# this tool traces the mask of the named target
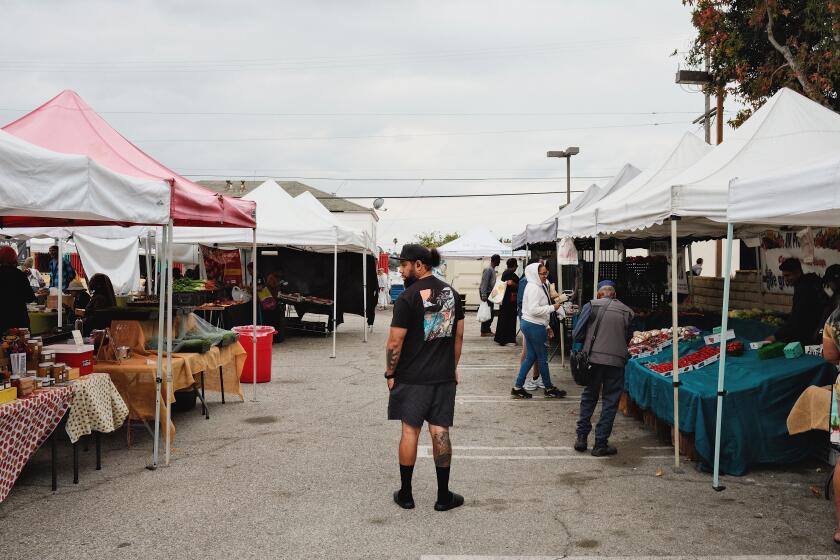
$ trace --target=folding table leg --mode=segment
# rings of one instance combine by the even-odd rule
[[[95,439],[96,461],[96,470],[101,470],[101,433],[97,431],[94,434]]]
[[[209,409],[207,406],[205,396],[204,370],[201,373],[201,396],[202,404],[206,420],[209,420]]]
[[[50,436],[51,464],[51,485],[52,491],[57,491],[57,454],[56,439],[55,432]]]
[[[79,481],[79,446],[78,441],[72,445],[73,449],[73,483],[78,485]]]
[[[223,366],[220,365],[219,368],[220,381],[221,395],[222,404],[225,404],[225,393],[224,389],[223,370]]]

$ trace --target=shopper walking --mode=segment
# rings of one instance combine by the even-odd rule
[[[502,346],[516,341],[517,300],[519,277],[515,274],[519,264],[515,258],[511,258],[506,261],[506,270],[502,273],[501,280],[506,284],[504,296],[499,308],[495,335],[493,340]]]
[[[537,362],[535,362],[532,371],[532,376],[525,381],[523,388],[527,391],[535,391],[538,389],[545,389],[545,386],[540,376]],[[521,325],[522,311],[522,303],[525,289],[528,283],[524,271],[519,281],[517,295],[517,314]],[[524,363],[527,353],[527,344],[524,343],[524,334],[523,337],[523,343],[520,358],[520,364]],[[537,259],[528,264],[538,263],[543,264],[542,259]]]
[[[519,372],[511,392],[512,398],[532,398],[531,394],[523,388],[529,370],[537,363],[541,377],[545,386],[544,393],[546,398],[564,398],[567,392],[559,389],[552,384],[548,366],[546,343],[548,339],[549,324],[550,316],[554,313],[559,313],[563,318],[562,301],[552,303],[545,283],[548,275],[547,267],[536,262],[527,267],[525,273],[528,283],[525,289],[522,304],[522,317],[520,323],[526,346],[526,357],[520,366]]]
[[[379,268],[377,272],[378,292],[378,308],[383,310],[386,309],[389,302],[389,297],[388,292],[390,288],[388,275],[384,269]]]
[[[628,358],[627,344],[632,336],[631,325],[634,315],[631,309],[617,299],[614,283],[606,279],[598,284],[597,298],[586,304],[573,331],[573,341],[583,340],[583,350],[590,353],[589,362],[591,366],[589,383],[583,390],[576,432],[577,436],[574,449],[580,452],[586,451],[588,444],[588,436],[592,429],[591,419],[600,396],[602,402],[600,416],[595,433],[595,442],[591,454],[597,457],[617,454],[617,448],[608,444],[624,383],[624,367]],[[597,336],[593,336],[597,327]]]
[[[48,250],[50,258],[49,264],[50,276],[50,281],[49,288],[58,287],[58,245],[53,245]],[[76,272],[70,262],[69,255],[64,254],[62,261],[63,270],[62,273],[62,284],[61,289],[66,290],[69,284],[76,276]]]
[[[480,300],[487,303],[491,311],[491,318],[487,321],[481,322],[481,336],[486,337],[493,336],[492,328],[492,316],[494,305],[488,298],[496,283],[496,268],[499,266],[501,259],[498,254],[494,254],[490,260],[490,265],[483,271],[479,289]]]
[[[401,421],[402,425],[399,453],[401,488],[393,494],[394,501],[404,509],[414,508],[412,481],[419,437],[424,421],[428,423],[432,442],[438,489],[434,510],[446,511],[464,504],[464,497],[450,491],[448,485],[452,452],[448,429],[453,425],[458,363],[460,359],[464,330],[464,313],[458,292],[432,274],[432,269],[440,264],[440,254],[435,250],[411,243],[403,247],[400,256],[400,271],[406,287],[394,303],[392,323],[386,349],[386,378],[389,389],[388,419]]]

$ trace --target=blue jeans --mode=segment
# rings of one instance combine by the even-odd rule
[[[601,413],[595,432],[595,447],[606,446],[610,437],[620,398],[624,388],[624,368],[596,364],[592,364],[590,384],[584,388],[581,398],[580,413],[576,431],[578,438],[586,439],[592,429],[591,420],[600,395],[602,404]]]
[[[526,356],[520,367],[519,373],[514,384],[515,388],[521,388],[525,382],[527,374],[532,368],[535,362],[538,364],[538,368],[545,387],[549,388],[553,386],[549,373],[546,344],[547,340],[547,330],[544,325],[532,323],[525,320],[520,320],[520,328],[523,335],[526,347]]]

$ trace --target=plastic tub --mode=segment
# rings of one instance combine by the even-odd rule
[[[256,332],[257,372],[256,383],[271,382],[272,354],[273,335],[276,333],[274,327],[257,325]],[[240,335],[240,343],[246,351],[247,355],[246,360],[240,379],[241,383],[253,383],[254,379],[253,368],[253,338],[254,328],[251,324],[246,326],[235,326],[232,330]]]

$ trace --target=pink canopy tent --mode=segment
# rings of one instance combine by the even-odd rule
[[[56,152],[85,155],[104,167],[129,176],[167,181],[171,186],[169,224],[162,229],[162,254],[160,296],[159,333],[172,333],[172,303],[173,281],[171,270],[173,226],[252,228],[254,250],[256,255],[256,202],[223,196],[178,175],[138,148],[114,129],[73,91],[65,90],[38,108],[4,127],[5,131],[31,143]],[[163,368],[163,344],[158,344],[154,443],[152,468],[157,468],[160,422],[161,374]],[[6,227],[28,227],[48,225],[43,219],[14,216],[3,221]],[[166,377],[169,385],[172,380],[172,336],[166,336]],[[170,430],[166,429],[166,464],[170,462]],[[252,298],[254,325],[256,329],[256,284],[254,281]],[[257,370],[256,349],[256,337],[252,337],[253,370]],[[253,259],[252,277],[257,278],[256,259]],[[171,413],[171,400],[167,399],[167,419]],[[73,225],[84,225],[83,221]],[[168,326],[164,330],[164,319]]]
[[[87,155],[103,166],[126,175],[143,178],[160,179],[167,181],[172,185],[171,206],[171,217],[175,226],[256,227],[254,202],[223,196],[182,177],[155,160],[116,131],[76,93],[70,90],[66,90],[26,115],[5,126],[3,130],[36,145],[58,152]],[[32,225],[23,220],[14,223],[14,227],[24,227]]]

